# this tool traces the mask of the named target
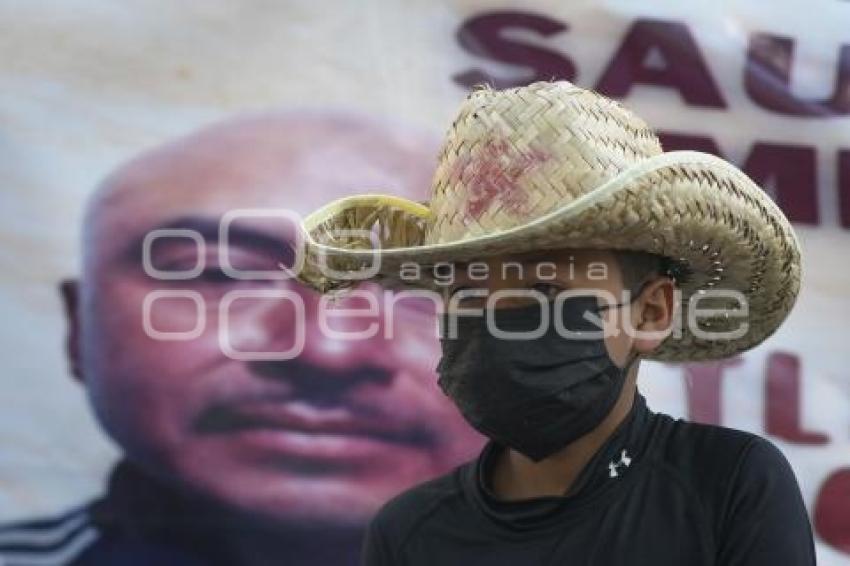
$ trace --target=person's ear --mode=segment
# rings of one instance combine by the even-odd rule
[[[80,352],[80,341],[79,290],[79,281],[75,279],[63,279],[59,285],[60,296],[63,303],[67,327],[67,332],[65,344],[66,353],[69,363],[70,372],[77,381],[84,382]]]
[[[657,348],[672,331],[672,326],[674,313],[675,285],[669,277],[659,277],[647,283],[637,300],[638,311],[635,316],[634,327],[637,332],[634,341],[634,348],[641,354],[648,354]]]

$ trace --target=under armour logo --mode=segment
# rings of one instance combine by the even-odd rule
[[[611,461],[609,464],[609,478],[615,478],[619,476],[618,469],[622,466],[629,467],[632,461],[633,460],[629,457],[626,449],[622,449],[620,457],[619,462]]]

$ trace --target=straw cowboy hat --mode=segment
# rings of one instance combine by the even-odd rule
[[[749,304],[746,319],[727,313],[698,320],[698,329],[715,332],[749,326],[740,338],[719,340],[696,336],[685,323],[679,338],[673,333],[647,358],[671,361],[720,359],[755,346],[773,333],[787,316],[798,294],[801,272],[799,244],[788,220],[769,196],[739,169],[716,156],[694,151],[663,152],[658,139],[644,121],[616,101],[562,80],[503,90],[476,88],[464,101],[441,149],[427,204],[381,194],[366,194],[336,200],[307,216],[302,223],[305,246],[298,279],[324,293],[356,284],[350,274],[371,267],[368,277],[390,287],[401,285],[435,288],[435,281],[424,268],[422,280],[404,281],[403,265],[433,266],[440,263],[470,261],[497,254],[564,248],[579,248],[644,251],[664,256],[687,270],[689,278],[678,282],[682,297],[677,309],[683,323],[688,321],[689,300],[696,293],[711,297],[710,288],[740,291]],[[726,297],[702,300],[698,308],[740,308],[741,303]]]

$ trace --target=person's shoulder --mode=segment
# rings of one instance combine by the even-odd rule
[[[99,539],[99,531],[92,521],[90,513],[91,504],[87,503],[55,516],[0,524],[0,564],[11,566],[18,564],[68,564]]]
[[[656,468],[685,490],[711,514],[716,514],[718,506],[726,498],[729,491],[739,479],[742,470],[752,469],[753,465],[748,463],[753,453],[759,460],[770,459],[784,463],[784,456],[771,442],[753,433],[723,426],[693,422],[657,413],[654,457]]]
[[[658,469],[665,470],[664,480],[674,479],[689,497],[683,500],[695,505],[710,527],[712,537],[717,546],[717,563],[740,563],[812,565],[816,563],[813,534],[808,514],[797,479],[787,458],[773,442],[756,434],[721,426],[687,422],[667,417],[659,423],[660,449],[656,452]]]
[[[400,557],[403,553],[405,546],[428,520],[439,516],[440,512],[452,513],[451,506],[458,501],[463,499],[462,478],[475,463],[468,463],[457,467],[451,472],[427,481],[400,493],[385,503],[379,510],[368,526],[361,556],[361,563],[370,566],[382,566],[401,563]]]
[[[697,423],[660,415],[663,421],[655,463],[694,497],[717,528],[728,522],[730,511],[737,501],[768,497],[784,497],[790,500],[800,500],[799,488],[795,475],[785,455],[772,441],[753,433],[717,425]]]
[[[450,472],[422,483],[402,492],[389,500],[381,507],[373,521],[383,527],[391,527],[396,531],[402,533],[411,529],[449,500],[462,495],[460,476],[465,466],[459,466]]]
[[[391,553],[397,552],[416,531],[431,518],[464,497],[460,477],[471,463],[459,466],[448,473],[415,486],[397,495],[386,502],[379,510],[371,522],[369,529],[370,544],[379,544]]]
[[[750,450],[768,453],[784,459],[781,453],[770,441],[754,433],[723,426],[693,422],[682,419],[676,419],[663,414],[656,414],[659,424],[659,444],[656,452],[661,462],[688,473],[701,470],[700,475],[708,475],[716,478],[734,472]]]

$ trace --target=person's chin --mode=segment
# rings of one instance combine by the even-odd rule
[[[252,432],[233,438],[203,439],[203,447],[196,444],[193,450],[184,451],[180,467],[183,479],[193,490],[201,492],[227,506],[263,519],[303,526],[309,524],[357,525],[369,520],[383,502],[403,490],[432,476],[432,454],[422,448],[363,437],[324,438],[320,435],[297,433],[266,433]]]

